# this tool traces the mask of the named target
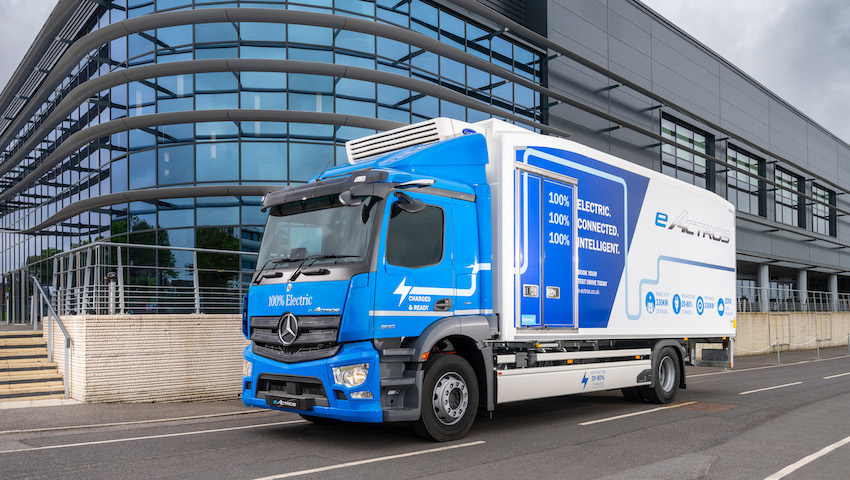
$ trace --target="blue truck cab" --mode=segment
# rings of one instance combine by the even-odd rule
[[[494,411],[497,404],[596,391],[621,390],[627,400],[669,403],[685,385],[684,362],[699,363],[699,344],[720,344],[710,358],[726,366],[732,361],[730,342],[735,333],[734,293],[735,283],[734,207],[715,194],[568,140],[540,135],[495,119],[471,124],[440,118],[347,142],[348,165],[331,168],[309,182],[266,194],[262,207],[269,215],[254,276],[244,301],[242,331],[251,343],[244,351],[242,401],[249,406],[295,412],[310,421],[408,422],[421,437],[442,441],[458,439],[469,431],[479,411]]]
[[[266,195],[262,207],[270,213],[259,255],[258,269],[247,294],[242,329],[252,343],[244,352],[246,366],[242,397],[246,405],[298,412],[311,421],[328,418],[359,422],[420,421],[424,364],[441,356],[487,349],[481,341],[495,333],[491,298],[486,294],[489,270],[489,229],[480,230],[479,218],[489,219],[490,202],[484,167],[488,160],[485,138],[471,131],[454,139],[406,148],[351,165],[330,169],[306,184]],[[472,425],[468,418],[478,410],[479,387],[474,378],[445,377],[443,389],[449,403],[434,411],[443,427]],[[455,427],[428,434],[438,438],[458,435]]]

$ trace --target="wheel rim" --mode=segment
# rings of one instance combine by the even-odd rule
[[[666,392],[672,391],[676,380],[675,377],[675,367],[673,360],[669,355],[662,358],[659,364],[658,377],[659,375],[659,384],[662,390]]]
[[[468,388],[466,383],[462,376],[454,372],[447,372],[438,379],[435,385],[432,401],[432,405],[436,416],[439,421],[445,425],[454,425],[462,419],[468,408]]]

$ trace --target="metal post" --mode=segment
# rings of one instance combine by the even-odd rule
[[[66,337],[65,342],[65,375],[66,379],[65,386],[65,399],[69,398],[69,387],[71,380],[71,374],[69,361],[70,351],[70,338]]]
[[[51,295],[57,299],[55,303],[57,309],[61,310],[61,295],[59,291],[59,284],[58,282],[60,278],[60,259],[58,254],[53,257],[52,291]]]
[[[26,291],[27,293],[26,276],[24,270],[20,270],[20,282],[21,286],[20,299],[20,322],[21,324],[25,323],[26,313]]]
[[[780,347],[779,343],[779,339],[778,335],[776,339],[777,357],[777,364],[781,364]]]
[[[54,346],[52,342],[53,338],[52,334],[53,328],[53,320],[50,315],[48,315],[48,324],[47,328],[48,334],[48,338],[47,342],[48,346],[47,352],[48,356],[48,362],[52,362],[53,354],[52,354]],[[49,313],[49,308],[47,312]]]
[[[819,336],[816,336],[816,341],[817,355],[817,359],[820,360],[819,344],[820,340],[819,341]]]
[[[195,313],[200,315],[200,292],[198,270],[198,258],[197,251],[193,251],[193,279],[194,291]]]
[[[73,283],[73,271],[74,259],[72,254],[69,254],[67,260],[67,274],[65,275],[66,281],[64,290],[65,292],[65,312],[60,312],[60,315],[68,315],[71,310],[71,304],[72,296],[71,291]]]
[[[87,314],[89,307],[89,303],[93,303],[92,296],[90,291],[91,285],[92,262],[93,252],[91,248],[86,250],[86,263],[85,270],[83,270],[83,290],[82,299],[81,314]]]
[[[34,290],[31,297],[30,306],[30,319],[33,326],[33,331],[37,331],[36,308],[36,296]]]
[[[116,293],[117,279],[118,275],[114,272],[110,272],[107,274],[108,284],[108,315],[115,315],[116,311],[115,307],[116,305]]]
[[[117,262],[118,268],[117,275],[118,285],[119,307],[119,314],[124,314],[125,312],[124,282],[123,279],[124,275],[123,266],[121,247],[117,247]]]

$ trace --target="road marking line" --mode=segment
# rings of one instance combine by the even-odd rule
[[[84,442],[69,444],[34,447],[14,450],[0,451],[0,454],[14,453],[45,450],[57,449],[86,446],[136,441],[165,438],[205,434],[267,427],[302,423],[306,423],[306,420],[289,421],[252,425],[216,429],[168,434],[155,435],[107,440]]]
[[[697,403],[696,401],[692,401],[679,404],[651,409],[627,414],[590,421],[584,422],[578,424],[579,426],[583,426],[606,422],[620,419],[635,416],[646,414],[668,409],[672,409]]]
[[[831,379],[840,377],[850,375],[850,372],[846,372],[848,373],[844,373],[830,376],[824,377],[822,378],[825,379]]]
[[[739,393],[739,395],[745,395],[771,390],[788,387],[798,385],[804,382],[795,382],[792,383],[781,385],[752,390]]]
[[[0,435],[28,433],[35,433],[52,431],[95,428],[143,424],[202,419],[241,415],[272,412],[270,410],[256,411],[243,411],[181,417],[146,420],[97,424],[52,427],[32,429],[0,431]]]
[[[770,476],[765,478],[765,480],[778,480],[795,471],[805,465],[837,449],[846,444],[850,443],[850,437],[846,437],[846,438],[824,448],[784,468]]]
[[[460,448],[485,444],[485,440],[472,442],[429,449],[373,458],[321,467],[258,478],[254,480],[271,480],[282,479],[339,469],[362,465],[414,456],[445,451]]]
[[[712,376],[751,371],[765,369],[784,367],[799,365],[806,363],[814,363],[842,359],[847,359],[847,356],[842,356],[836,357],[815,360],[809,360],[791,363],[776,365],[771,365],[739,369],[724,370],[724,371],[699,374],[692,375],[688,375],[688,378],[693,378],[707,376]]]

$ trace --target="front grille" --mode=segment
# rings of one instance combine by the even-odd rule
[[[294,376],[270,374],[262,374],[258,376],[256,397],[262,399],[269,397],[285,397],[312,401],[313,405],[324,406],[329,406],[329,402],[322,383],[318,378],[302,376]]]
[[[292,345],[285,346],[281,343],[278,332],[280,317],[263,317],[257,316],[250,319],[250,337],[253,343],[252,350],[255,354],[278,361],[289,363],[295,363],[331,357],[339,351],[338,335],[341,316],[303,316],[297,317],[299,333]]]

